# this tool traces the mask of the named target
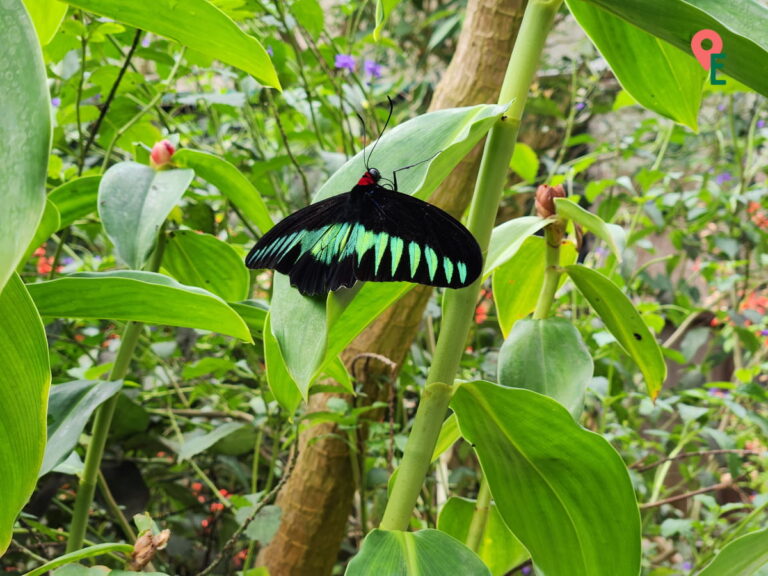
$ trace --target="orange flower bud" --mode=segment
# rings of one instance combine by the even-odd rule
[[[535,200],[536,211],[539,216],[543,218],[546,218],[555,214],[555,208],[554,199],[567,197],[565,191],[562,185],[551,186],[547,185],[541,185],[536,189]]]

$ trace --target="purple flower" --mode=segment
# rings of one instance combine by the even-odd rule
[[[380,78],[382,74],[382,65],[372,60],[365,60],[364,67],[365,73],[374,79]]]
[[[70,257],[64,257],[63,259],[62,257],[61,263],[66,266],[71,264],[74,263],[74,259]]]
[[[726,171],[722,173],[717,175],[715,179],[718,185],[721,185],[733,179],[733,178],[730,172]]]
[[[521,568],[521,574],[528,576],[527,575],[531,574],[532,570],[532,568],[530,565],[526,565]]]
[[[59,107],[61,104],[61,98],[57,97],[53,97],[51,100],[51,105],[54,107]]]
[[[766,123],[765,120],[760,119],[756,124],[757,128],[761,129],[765,127]]]
[[[760,335],[763,336],[768,336],[768,329],[764,329],[760,331]]]
[[[274,54],[273,49],[272,47],[268,45],[266,48],[266,51],[270,57],[273,57]]]
[[[730,391],[726,389],[716,388],[709,388],[708,393],[711,397],[722,398],[726,398],[730,395]]]
[[[579,111],[583,110],[586,106],[587,105],[583,102],[577,102],[575,106],[575,108],[578,112]]]
[[[149,47],[151,43],[151,41],[149,37],[148,36],[144,36],[141,41],[141,46],[145,48]]]
[[[356,64],[355,59],[352,55],[346,54],[337,54],[335,58],[335,69],[347,69],[351,71],[354,71]]]
[[[688,561],[686,561],[681,564],[681,569],[686,570],[691,570],[693,567],[692,563]]]

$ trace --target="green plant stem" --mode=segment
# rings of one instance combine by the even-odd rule
[[[558,236],[557,228],[562,225],[558,222],[554,222],[545,228],[545,238],[546,244],[544,281],[532,319],[544,319],[549,317],[562,272],[560,265],[560,250],[561,242]]]
[[[83,474],[80,481],[77,493],[66,551],[68,553],[74,552],[82,547],[88,524],[88,515],[93,499],[97,483],[97,478],[107,439],[110,426],[120,395],[117,393],[97,409],[94,421],[91,440],[86,452]],[[120,347],[108,380],[112,381],[122,379],[127,373],[143,325],[141,323],[127,322],[122,337]]]
[[[424,393],[420,401],[398,475],[382,519],[380,527],[387,530],[404,530],[408,527],[411,515],[430,465],[432,455],[453,391],[452,385],[466,343],[482,281],[479,277],[471,286],[460,290],[448,290],[444,300],[444,320]],[[498,103],[509,104],[508,113],[490,130],[482,158],[468,219],[468,227],[486,254],[527,98],[548,33],[562,0],[533,0],[528,3],[508,66]]]
[[[491,495],[489,486],[485,477],[482,477],[473,515],[469,528],[466,540],[466,545],[472,550],[477,553],[479,549],[485,529],[489,515],[491,506]]]
[[[82,547],[87,529],[89,511],[94,497],[100,465],[102,460],[110,427],[120,396],[119,392],[96,409],[90,444],[86,451],[83,473],[80,480],[74,507],[66,549],[67,553],[75,552]],[[143,323],[127,322],[123,331],[120,347],[111,371],[108,377],[109,381],[121,380],[127,374],[143,327]],[[158,242],[147,269],[153,271],[159,270],[165,245],[164,227],[161,227],[158,237]]]

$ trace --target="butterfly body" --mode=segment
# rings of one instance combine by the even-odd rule
[[[441,287],[460,288],[470,284],[481,274],[482,258],[479,246],[470,232],[449,214],[426,202],[380,185],[381,174],[374,168],[369,168],[351,191],[331,197],[306,207],[288,216],[264,235],[245,258],[248,268],[271,268],[288,275],[292,285],[305,295],[323,294],[343,287],[350,287],[357,281],[405,281]]]

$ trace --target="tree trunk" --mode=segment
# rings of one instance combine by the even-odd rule
[[[273,540],[259,555],[259,563],[266,566],[272,576],[322,576],[330,574],[336,561],[340,544],[345,536],[355,490],[348,444],[336,427],[328,422],[304,430],[300,436],[300,450],[294,470],[278,496],[276,504],[282,508],[281,524]],[[496,102],[512,47],[525,9],[525,0],[469,0],[465,19],[455,54],[436,90],[429,110]],[[358,401],[368,403],[389,398],[390,379],[383,387],[381,376],[394,376],[390,364],[372,359],[371,354],[383,355],[397,367],[401,365],[414,338],[431,292],[431,287],[417,286],[367,328],[343,353],[343,359],[353,375],[364,382],[365,394]],[[473,190],[482,147],[479,145],[453,172],[431,198],[431,202],[459,217],[467,207]],[[334,395],[322,393],[311,396],[308,411],[324,410],[326,402]]]

